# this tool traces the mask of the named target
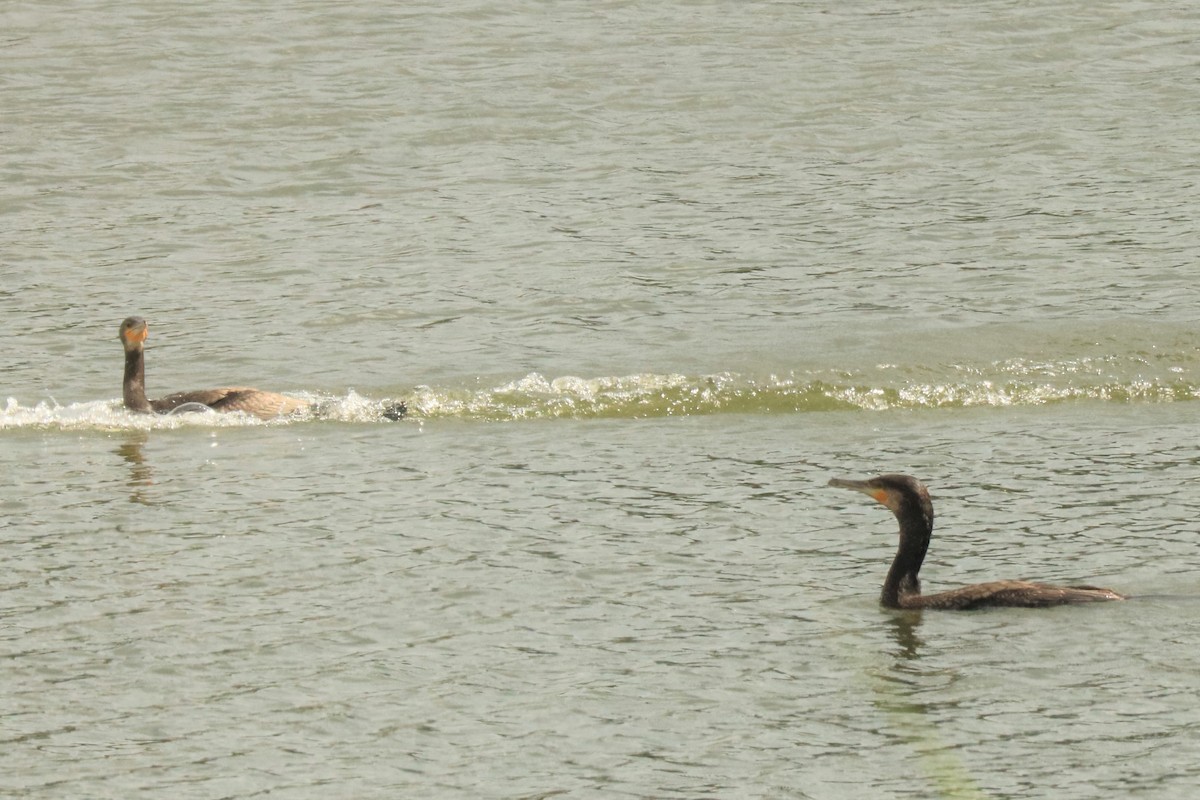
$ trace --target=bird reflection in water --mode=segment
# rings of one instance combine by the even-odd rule
[[[875,707],[884,714],[881,735],[898,740],[913,751],[916,763],[927,781],[934,787],[931,796],[983,800],[986,796],[959,755],[958,744],[943,738],[938,716],[938,687],[955,680],[955,672],[943,665],[923,664],[921,652],[926,643],[917,631],[923,621],[920,611],[904,610],[887,615],[886,624],[896,644],[887,667],[874,671]]]
[[[148,438],[148,432],[140,430],[127,432],[125,441],[118,445],[115,452],[129,465],[130,471],[127,483],[130,488],[130,502],[146,505],[154,505],[146,488],[154,484],[152,467],[146,463],[143,448]]]

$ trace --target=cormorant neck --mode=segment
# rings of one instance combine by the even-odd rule
[[[151,412],[152,408],[145,394],[144,381],[144,350],[140,347],[125,350],[125,366],[123,384],[123,399],[126,409],[137,412]]]
[[[918,574],[930,542],[932,530],[932,519],[927,518],[923,510],[912,503],[905,503],[894,511],[900,526],[898,550],[885,580],[881,596],[881,605],[890,608],[905,608],[905,599],[919,597],[921,592]]]

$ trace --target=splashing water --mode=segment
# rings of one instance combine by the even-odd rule
[[[1184,368],[1150,369],[1145,361],[1100,358],[1047,362],[1012,359],[980,368],[962,364],[923,369],[882,363],[871,370],[789,374],[752,377],[730,372],[701,376],[650,373],[586,378],[571,376],[548,378],[536,372],[497,385],[433,387],[421,384],[403,397],[409,419],[421,420],[511,421],[545,419],[639,418],[727,413],[758,414],[1030,406],[1070,402],[1151,403],[1191,401],[1200,398],[1200,383],[1189,379]],[[341,396],[302,394],[314,406],[308,413],[266,422],[241,414],[189,413],[165,416],[134,415],[122,408],[119,400],[97,400],[64,405],[45,400],[27,408],[11,397],[0,415],[0,429],[28,427],[122,429],[272,425],[318,422],[379,423],[393,420],[399,401],[371,399],[352,390]]]

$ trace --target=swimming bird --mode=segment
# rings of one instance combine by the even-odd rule
[[[149,333],[145,320],[136,316],[125,319],[120,325],[119,336],[125,350],[125,366],[123,384],[124,407],[134,412],[163,414],[194,410],[211,410],[219,412],[244,412],[265,420],[291,415],[308,409],[311,404],[306,401],[276,393],[247,387],[225,387],[176,393],[156,400],[148,400],[145,393],[144,374],[144,343]]]
[[[1019,580],[1003,580],[978,584],[930,595],[922,595],[918,574],[930,543],[934,518],[932,503],[927,488],[913,476],[899,474],[886,474],[867,480],[831,479],[828,485],[858,491],[868,495],[891,510],[899,522],[899,547],[882,587],[881,605],[895,609],[940,609],[965,610],[988,607],[1045,607],[1069,604],[1128,599],[1111,589],[1085,585],[1064,587]]]

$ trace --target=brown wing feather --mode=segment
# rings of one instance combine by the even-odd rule
[[[931,595],[902,597],[901,606],[909,608],[957,609],[969,609],[989,607],[1029,607],[1033,608],[1072,604],[1127,599],[1110,589],[1091,586],[1069,586],[1063,587],[1025,581],[1008,580],[983,583]]]
[[[308,408],[309,402],[279,394],[247,387],[221,387],[207,390],[199,390],[175,393],[151,402],[152,409],[159,413],[167,413],[184,404],[193,403],[204,405],[218,412],[232,412],[239,411],[251,414],[262,419],[271,419],[292,414]]]

